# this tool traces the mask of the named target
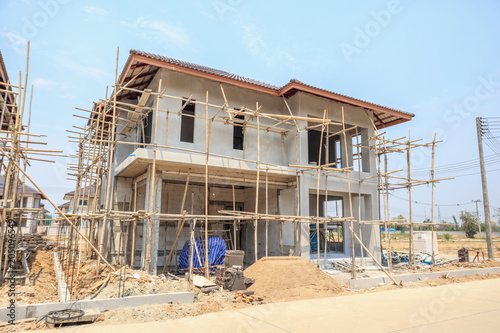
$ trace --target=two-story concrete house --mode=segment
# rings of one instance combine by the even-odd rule
[[[361,230],[364,244],[377,258],[381,256],[379,225],[363,225],[360,229],[357,220],[379,220],[378,186],[376,181],[362,182],[364,178],[376,179],[377,169],[375,151],[363,147],[373,144],[374,127],[384,128],[411,120],[412,114],[335,93],[292,80],[282,87],[264,83],[219,70],[153,54],[132,50],[119,79],[120,90],[116,97],[117,123],[115,129],[117,142],[112,167],[115,206],[125,210],[144,210],[167,214],[205,214],[208,197],[208,215],[223,215],[223,211],[241,211],[273,215],[267,227],[259,222],[257,233],[253,222],[238,224],[236,232],[232,223],[210,224],[209,230],[221,234],[226,231],[235,247],[245,251],[247,264],[253,262],[256,250],[259,259],[265,255],[288,255],[291,250],[309,260],[317,254],[311,252],[311,230],[314,226],[302,222],[298,231],[292,221],[280,222],[278,216],[325,216],[354,217],[355,230]],[[147,243],[151,243],[151,261],[162,267],[174,243],[177,224],[153,224],[151,239],[145,240],[146,226],[138,228],[135,250],[135,266],[143,266]],[[338,238],[327,237],[335,246],[328,249],[346,257],[351,256],[350,222],[342,221],[328,227]],[[174,250],[179,251],[189,236],[189,229],[186,223]],[[352,171],[348,178],[347,173],[330,171],[317,176],[318,163],[326,168]],[[208,193],[204,190],[208,171]],[[358,255],[361,247],[357,244],[355,248]],[[324,117],[331,122],[325,127]],[[154,189],[150,184],[154,173]],[[123,244],[130,245],[130,240],[124,240]],[[156,145],[156,158],[152,157]]]

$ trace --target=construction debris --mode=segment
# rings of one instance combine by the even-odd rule
[[[464,248],[458,250],[458,258],[459,262],[469,262],[469,252],[468,247],[464,247]]]
[[[18,246],[24,248],[28,251],[36,251],[43,250],[45,251],[53,249],[55,247],[55,243],[51,240],[46,238],[40,234],[24,234],[21,241],[19,242]]]
[[[335,268],[344,272],[352,272],[353,268],[351,263],[346,260],[334,260],[336,261],[332,261],[331,263]],[[362,268],[364,267],[358,266],[354,269],[356,269],[356,272],[362,273],[366,269]]]

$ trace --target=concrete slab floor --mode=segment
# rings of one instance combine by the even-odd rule
[[[338,297],[261,305],[234,311],[219,312],[193,317],[188,317],[176,320],[120,325],[91,324],[84,327],[67,328],[66,332],[117,332],[121,333],[143,331],[195,332],[205,330],[212,332],[391,332],[498,332],[500,325],[500,279],[491,279],[443,286],[414,289],[400,289],[391,291]]]

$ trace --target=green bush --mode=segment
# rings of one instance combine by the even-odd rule
[[[446,232],[443,236],[446,241],[450,241],[451,237],[451,235],[447,233]]]

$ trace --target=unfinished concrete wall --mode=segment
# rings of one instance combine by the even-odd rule
[[[299,115],[304,116],[323,118],[324,109],[328,107],[328,115],[333,121],[342,122],[342,106],[344,109],[344,120],[346,124],[358,126],[362,141],[373,136],[374,132],[370,119],[364,109],[299,92],[297,93],[299,101]],[[359,183],[359,179],[376,175],[376,161],[374,152],[363,148],[362,152],[363,156],[361,172],[350,172],[351,190],[351,196],[353,200],[353,217],[358,221],[358,202],[355,197],[359,192],[362,196],[361,205],[362,214],[361,219],[373,219],[378,217],[377,185],[369,183]],[[350,216],[349,189],[346,173],[333,173],[326,182],[323,174],[320,180],[320,193],[324,194],[327,187],[329,194],[334,194],[343,197],[343,207],[344,217]],[[302,173],[300,177],[300,193],[301,215],[315,216],[315,203],[311,205],[309,194],[317,194],[317,177],[313,174]],[[380,259],[380,228],[376,225],[366,225],[361,228],[365,244],[375,257]],[[351,130],[346,136],[340,135],[341,143],[342,167],[353,166],[353,152],[357,149],[352,147],[352,141],[350,137],[355,132]],[[310,254],[309,237],[309,225],[303,224],[301,230],[301,255],[308,259]],[[308,159],[307,132],[303,131],[300,135],[300,165],[308,165]],[[349,229],[350,223],[344,223],[345,236],[344,252],[346,256],[351,256],[351,235]],[[334,133],[341,128],[332,126],[328,133]],[[355,248],[356,254],[360,256],[360,248],[359,243]],[[356,221],[354,229],[358,235],[359,227]],[[310,207],[314,207],[311,211]]]
[[[233,149],[233,126],[214,121],[210,125],[210,153],[226,156],[287,166],[291,164],[308,165],[308,131],[291,132],[284,136],[280,134],[260,132],[260,157],[257,145],[257,130],[247,127],[245,131],[244,150]],[[298,92],[286,100],[293,114],[297,116],[322,118],[326,107],[328,110],[328,118],[335,121],[342,123],[342,106],[344,109],[344,119],[346,126],[357,125],[362,141],[374,135],[374,131],[369,116],[362,108],[333,101],[302,92]],[[158,92],[160,78],[162,83],[160,90],[166,89],[166,94],[188,98],[196,101],[205,102],[208,90],[208,102],[217,105],[225,104],[220,85],[216,82],[164,69],[160,69],[148,88]],[[167,128],[167,113],[159,112],[158,119],[156,138],[158,144],[193,150],[198,152],[184,152],[188,156],[204,156],[206,148],[206,123],[204,119],[195,118],[194,123],[194,143],[180,141],[181,116],[171,113],[168,118]],[[247,107],[253,109],[263,105],[262,113],[290,114],[282,98],[230,85],[223,86],[231,108]],[[358,179],[375,175],[376,171],[376,163],[374,151],[362,149],[363,160],[360,173],[352,172],[350,176],[352,194],[359,193],[364,197],[361,204],[364,216],[372,218],[377,217],[378,206],[376,184],[363,183],[359,189]],[[298,186],[299,214],[305,216],[311,216],[309,194],[317,191],[317,180],[315,174],[301,173]],[[323,175],[320,184],[320,191],[336,192],[345,199],[343,210],[346,216],[350,215],[349,207],[347,174],[337,173],[325,183]],[[353,166],[353,154],[356,150],[352,145],[353,130],[344,136],[340,135],[342,162],[342,167]],[[377,253],[380,244],[378,226],[372,225],[362,227],[363,236],[368,240],[370,252]],[[179,213],[179,188],[167,205],[166,196],[172,195],[168,191],[162,195],[161,212]],[[310,249],[309,240],[309,226],[305,223],[301,225],[300,240],[302,257],[309,258]],[[159,109],[175,112],[180,110],[183,102],[179,99],[161,98]],[[195,108],[195,115],[202,117],[215,115],[219,108],[197,104]],[[282,200],[290,215],[296,215],[293,192],[286,192]],[[253,244],[253,225],[249,224],[245,229],[245,242],[249,245]],[[270,198],[270,213],[277,214],[278,201],[277,192],[273,190],[275,198]],[[244,199],[246,211],[254,211],[255,204],[250,195]],[[285,230],[286,242],[291,243],[294,228],[290,223]],[[280,234],[274,226],[269,229],[273,239],[272,243],[279,243]],[[128,148],[116,153],[121,155],[116,161],[125,161],[124,155],[135,154]],[[259,196],[259,211],[265,208],[264,195]],[[274,124],[275,122],[261,118],[259,122],[262,126]],[[194,213],[204,214],[204,209],[197,204],[193,209]],[[144,200],[138,198],[138,210],[146,204]],[[329,134],[337,131],[342,127],[330,126]],[[256,170],[257,163],[244,165],[251,170]],[[345,254],[350,255],[350,246],[346,242]],[[190,194],[187,195],[186,208],[190,208]],[[259,243],[265,231],[258,230]],[[279,125],[292,130],[296,127],[292,125]],[[256,127],[256,119],[251,119],[249,124]],[[350,239],[348,227],[344,239]],[[265,252],[265,245],[259,247],[259,258],[263,247]],[[300,126],[308,126],[303,122],[297,121]],[[146,187],[139,190],[139,198]],[[248,251],[252,251],[253,246],[246,246]],[[170,233],[167,228],[167,246]],[[353,210],[357,207],[353,201]],[[226,115],[224,110],[219,115]],[[254,255],[249,252],[246,257]],[[272,212],[272,204],[276,211]],[[149,105],[154,101],[150,98]],[[131,134],[130,140],[135,140]]]
[[[161,77],[163,88],[167,88],[167,95],[188,97],[192,95],[192,99],[202,102],[206,102],[206,92],[208,91],[209,104],[224,105],[224,99],[219,84],[216,82],[162,69],[157,76]],[[211,123],[210,152],[216,154],[256,161],[258,157],[257,140],[257,130],[247,127],[245,131],[244,150],[233,149],[233,126],[215,121]],[[159,143],[182,148],[186,148],[204,152],[206,147],[206,125],[203,119],[194,119],[194,143],[180,142],[181,115],[170,114],[168,122],[168,138],[166,142],[166,113],[160,113],[158,120],[158,134],[157,139]],[[261,113],[289,114],[282,99],[265,94],[229,85],[222,85],[229,102],[229,107],[236,108],[247,107],[255,110],[258,106],[263,106]],[[287,154],[282,154],[286,160],[282,161],[281,144],[281,134],[269,132],[270,133],[261,132],[260,139],[260,160],[279,165],[288,165]],[[183,102],[175,99],[163,98],[160,104],[160,109],[167,109],[175,112],[180,110]],[[195,115],[205,117],[206,109],[204,105],[196,104],[195,109]],[[213,117],[219,109],[215,107],[208,107],[208,117]],[[260,119],[260,126],[270,125],[276,123],[266,119]],[[255,117],[248,123],[257,126]],[[291,128],[290,126],[284,125],[280,127]],[[269,141],[269,153],[266,152]],[[220,111],[225,115],[225,111]]]

